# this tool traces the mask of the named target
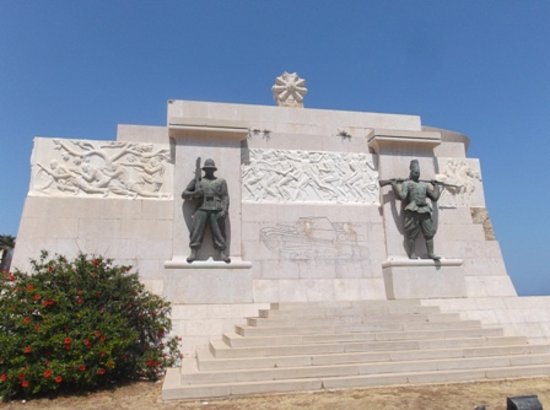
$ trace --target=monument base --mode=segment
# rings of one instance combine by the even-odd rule
[[[450,298],[463,297],[467,297],[466,285],[461,259],[443,259],[436,261],[429,259],[422,259],[390,258],[382,264],[386,294],[388,299]]]
[[[164,296],[174,304],[216,304],[239,303],[253,303],[253,276],[250,268],[252,263],[233,257],[230,263],[212,260],[187,262],[184,257],[175,257],[170,261],[165,261],[165,283],[170,285],[164,288]]]

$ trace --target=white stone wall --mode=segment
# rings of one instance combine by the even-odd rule
[[[163,291],[163,262],[172,255],[173,231],[173,166],[170,156],[169,145],[138,142],[120,142],[35,138],[32,158],[29,194],[26,199],[17,238],[17,244],[12,267],[24,270],[30,270],[29,258],[37,258],[43,249],[72,258],[80,252],[99,255],[114,259],[116,263],[132,265],[140,274],[143,281],[149,289],[161,295]]]
[[[251,269],[240,272],[238,282],[231,283],[231,272],[209,271],[212,283],[223,279],[235,294],[218,302],[274,302],[278,301],[378,299],[387,297],[381,265],[390,257],[404,255],[403,238],[399,224],[400,205],[386,188],[379,189],[378,178],[407,177],[409,159],[419,157],[423,179],[437,178],[458,187],[445,191],[433,215],[438,225],[436,252],[447,258],[462,259],[468,297],[516,295],[504,265],[498,242],[487,237],[484,226],[473,221],[470,207],[484,209],[485,203],[479,161],[465,157],[467,139],[457,134],[422,127],[418,116],[181,101],[168,103],[168,127],[120,125],[117,142],[36,138],[32,159],[32,179],[19,232],[14,265],[26,269],[28,257],[36,257],[42,248],[72,256],[79,251],[101,254],[135,266],[151,289],[184,303],[190,296],[175,297],[178,287],[169,282],[177,279],[181,286],[200,279],[200,275],[165,269],[165,261],[184,260],[188,252],[188,229],[190,215],[183,212],[180,194],[193,175],[195,157],[214,158],[218,167],[217,175],[227,180],[230,194],[231,257],[252,263]],[[193,296],[193,302],[216,303],[216,292]]]
[[[384,242],[384,230],[377,206],[284,204],[259,204],[243,203],[243,256],[253,263],[252,270],[254,281],[254,298],[255,302],[276,301],[339,300],[378,299],[385,298],[381,267],[386,256]]]
[[[25,202],[23,215],[17,237],[18,241],[12,267],[24,270],[30,270],[29,258],[37,258],[43,249],[72,258],[80,252],[113,258],[117,263],[131,265],[138,271],[145,284],[156,293],[162,294],[163,282],[163,263],[172,255],[173,217],[173,201],[86,198],[68,198],[28,196]]]
[[[537,344],[550,343],[550,296],[513,297],[488,297],[452,299],[437,299],[423,300],[422,305],[438,305],[443,312],[453,312],[460,313],[463,319],[479,320],[485,325],[489,326],[502,327],[506,335],[517,336],[526,336],[530,343]]]

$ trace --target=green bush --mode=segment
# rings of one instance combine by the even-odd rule
[[[5,400],[15,397],[28,397],[39,394],[86,390],[119,381],[138,378],[155,379],[162,375],[166,367],[173,366],[179,357],[177,338],[167,336],[171,328],[169,303],[145,290],[136,273],[129,273],[130,267],[113,265],[111,260],[81,254],[72,261],[60,256],[49,258],[47,252],[43,252],[39,260],[32,260],[32,274],[20,272],[0,274],[0,395]]]

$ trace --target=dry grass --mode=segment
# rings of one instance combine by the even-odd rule
[[[333,410],[337,409],[354,410],[473,410],[476,406],[484,404],[488,410],[506,410],[506,396],[537,394],[544,408],[550,408],[550,377],[540,377],[486,382],[433,385],[387,387],[323,392],[251,396],[217,400],[189,401],[173,401],[163,402],[160,397],[161,383],[140,382],[110,390],[102,391],[80,396],[66,396],[53,399],[37,399],[24,403],[20,401],[0,404],[0,410],[31,410],[45,409],[68,410],[98,410],[117,409],[148,410],[152,409],[167,410],[179,409],[188,410],[194,409],[209,410],[217,409],[226,410],[283,410],[298,409]]]

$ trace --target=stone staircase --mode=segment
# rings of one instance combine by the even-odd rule
[[[504,336],[502,328],[485,328],[477,320],[461,320],[458,314],[440,312],[438,306],[422,306],[418,300],[383,301],[371,301],[298,303],[272,303],[270,310],[259,310],[259,317],[248,318],[245,326],[236,326],[235,331],[223,335],[223,340],[210,342],[209,349],[197,352],[197,358],[184,358],[181,369],[168,369],[163,388],[163,399],[192,399],[274,392],[305,391],[400,384],[441,383],[542,375],[550,375],[550,345],[529,345],[525,337]]]

